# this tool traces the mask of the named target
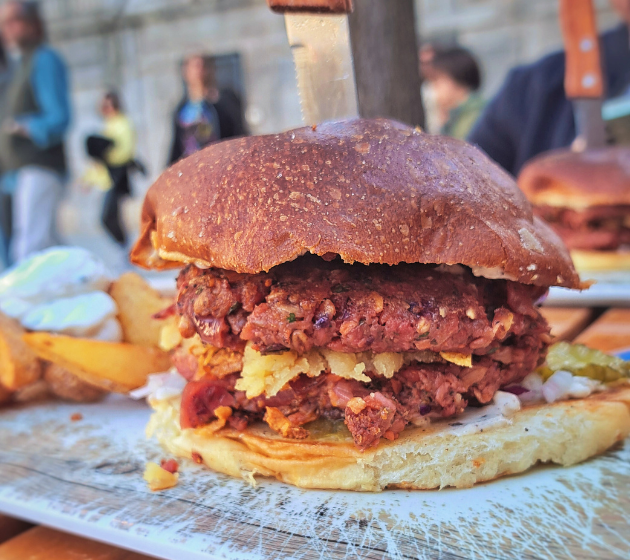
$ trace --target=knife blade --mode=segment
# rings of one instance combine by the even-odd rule
[[[357,92],[354,71],[347,14],[352,10],[351,0],[268,0],[269,6],[275,11],[284,13],[287,34],[295,65],[303,119],[306,125],[314,125],[323,121],[350,118],[358,116]]]
[[[566,58],[565,79],[564,83],[566,96],[573,101],[577,137],[573,146],[580,150],[605,146],[607,137],[605,127],[601,112],[604,86],[595,16],[591,0],[560,0],[560,19],[565,48]]]

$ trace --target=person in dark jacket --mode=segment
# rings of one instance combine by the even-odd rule
[[[214,76],[214,64],[210,58],[199,55],[192,55],[185,60],[182,69],[185,86],[185,95],[175,110],[173,118],[173,139],[169,159],[169,165],[216,141],[246,134],[242,116],[242,104],[236,93],[231,90],[219,90],[216,86]]]
[[[500,91],[488,105],[468,137],[470,142],[479,146],[493,159],[516,177],[525,162],[538,154],[552,149],[570,146],[576,137],[575,119],[571,102],[567,99],[564,90],[565,55],[563,51],[551,54],[532,64],[515,68],[510,73]],[[600,40],[601,52],[604,65],[605,92],[607,98],[617,97],[627,92],[630,85],[630,47],[628,29],[630,22],[630,0],[612,0],[613,5],[625,23],[603,34]]]

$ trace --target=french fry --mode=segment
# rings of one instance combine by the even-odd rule
[[[1,385],[0,386],[0,405],[4,404],[10,401],[13,393],[6,388]]]
[[[64,368],[55,363],[47,362],[44,367],[43,378],[47,384],[50,393],[57,397],[67,401],[87,403],[85,402],[95,402],[103,398],[107,393],[101,389],[81,379]]]
[[[18,322],[0,313],[0,384],[10,391],[14,391],[33,383],[41,377],[42,367],[36,353],[29,348],[22,338],[25,331]]]
[[[12,396],[12,400],[17,403],[29,403],[40,402],[49,399],[51,396],[49,386],[43,378],[31,384],[26,386],[14,392]]]
[[[44,332],[26,333],[23,338],[27,345],[40,357],[64,368],[86,382],[111,392],[126,393],[145,384],[149,374],[167,370],[171,366],[168,354],[156,348],[147,347],[126,343],[115,343],[57,335]]]
[[[173,303],[173,299],[163,297],[155,290],[140,276],[134,273],[126,273],[114,282],[110,289],[110,295],[116,301],[119,311],[118,317],[122,327],[124,341],[141,346],[159,347],[160,333],[167,321],[174,321],[174,317],[162,320],[152,318],[155,314],[163,310]]]

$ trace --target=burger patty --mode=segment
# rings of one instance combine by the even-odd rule
[[[218,270],[187,267],[178,278],[180,326],[183,336],[198,335],[213,347],[241,350],[247,340],[264,353],[292,350],[302,353],[319,346],[340,352],[398,352],[420,350],[474,354],[472,368],[444,362],[427,364],[413,361],[388,379],[369,372],[370,384],[343,379],[329,372],[314,378],[302,374],[273,397],[260,396],[248,400],[244,392],[234,389],[239,373],[217,377],[210,375],[187,384],[182,397],[181,422],[183,428],[201,426],[213,420],[218,406],[229,407],[232,412],[227,421],[233,428],[242,430],[251,422],[263,420],[285,437],[302,438],[309,434],[302,426],[321,417],[344,420],[358,447],[364,449],[377,444],[381,437],[395,439],[408,423],[417,423],[428,417],[449,417],[461,413],[469,402],[488,403],[500,387],[519,381],[541,363],[550,340],[549,327],[534,305],[545,289],[508,281],[477,278],[465,267],[438,267],[430,265],[365,266],[330,263],[310,258],[278,267],[266,274],[247,275]],[[176,356],[175,365],[190,380],[197,370],[186,356]]]
[[[410,423],[418,424],[425,418],[450,417],[462,413],[470,401],[483,404],[490,401],[499,388],[522,378],[523,366],[530,372],[539,362],[535,354],[524,349],[513,348],[520,356],[510,364],[504,364],[489,357],[480,358],[471,369],[448,363],[429,364],[415,363],[404,368],[388,379],[369,373],[372,380],[369,384],[343,379],[331,373],[312,378],[301,375],[273,397],[260,396],[249,400],[243,391],[236,391],[235,384],[240,375],[234,374],[221,378],[207,377],[188,383],[183,391],[180,418],[182,428],[193,428],[205,425],[215,418],[215,411],[219,406],[230,407],[232,411],[227,423],[233,428],[241,431],[253,422],[264,420],[274,429],[287,437],[299,438],[308,437],[308,431],[301,426],[320,418],[344,420],[357,446],[362,450],[376,445],[382,437],[392,440]],[[544,337],[548,330],[541,324],[537,333],[531,333],[532,338]]]
[[[630,245],[630,206],[623,205],[615,206],[595,206],[580,211],[566,208],[543,206],[534,207],[535,213],[549,223],[555,231],[563,240],[569,249],[596,250],[615,250],[624,245]]]
[[[204,270],[189,265],[178,277],[178,310],[181,316],[180,331],[185,338],[198,333],[203,341],[217,348],[242,349],[249,340],[257,351],[264,353],[292,350],[302,354],[316,347],[342,352],[401,352],[423,350],[483,355],[497,348],[508,335],[519,336],[541,319],[533,303],[545,292],[544,288],[505,281],[474,277],[465,267],[438,267],[431,265],[368,266],[326,262],[321,259],[304,258],[275,268],[269,273],[252,275],[214,269]]]

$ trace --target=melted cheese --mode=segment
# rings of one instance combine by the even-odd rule
[[[167,489],[176,486],[178,479],[178,473],[170,473],[156,463],[152,462],[148,462],[146,465],[143,477],[148,484],[151,491],[157,491]]]
[[[183,340],[180,333],[176,321],[169,321],[165,323],[160,332],[159,346],[162,350],[167,352],[176,348],[181,344]]]
[[[431,352],[389,353],[391,352],[375,354],[371,352],[355,353],[343,353],[321,348],[313,350],[301,356],[291,350],[276,354],[262,355],[248,344],[245,350],[241,375],[236,384],[236,389],[245,391],[248,398],[253,398],[264,393],[268,396],[274,396],[289,382],[303,373],[314,378],[327,370],[343,378],[368,383],[370,379],[365,372],[371,371],[389,379],[405,365],[413,361],[433,362],[440,359],[437,355]]]

